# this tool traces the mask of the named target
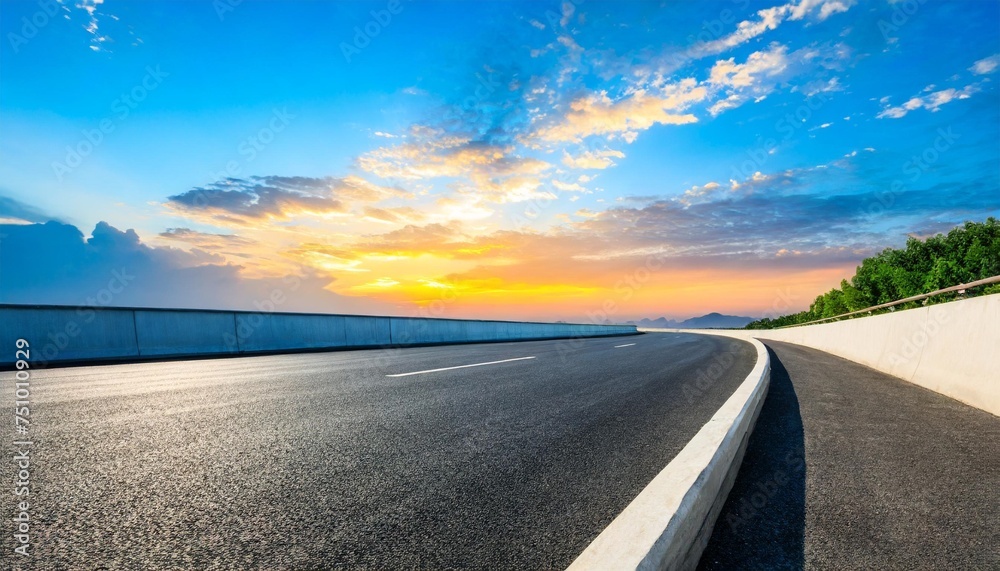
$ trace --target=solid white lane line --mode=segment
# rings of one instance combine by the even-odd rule
[[[629,347],[630,346],[636,345],[636,343],[629,343],[631,344],[627,344],[615,346],[615,348]]]
[[[388,377],[401,377],[413,375],[437,372],[458,369],[505,363],[515,361],[527,360],[536,358],[534,355],[529,357],[524,357],[488,362],[449,367],[420,371],[406,373],[385,375]]]

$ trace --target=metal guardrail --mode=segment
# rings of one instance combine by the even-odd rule
[[[927,293],[909,297],[902,299],[839,315],[803,323],[783,326],[775,329],[781,329],[821,323],[866,313],[870,313],[876,310],[889,308],[898,305],[911,302],[923,300],[937,295],[959,291],[964,293],[964,290],[976,287],[1000,283],[1000,275],[967,283],[957,285]]]

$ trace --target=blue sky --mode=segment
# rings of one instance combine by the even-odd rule
[[[3,2],[0,59],[0,219],[8,236],[0,268],[9,277],[21,250],[41,247],[78,253],[60,262],[28,261],[36,275],[33,289],[0,277],[2,301],[81,303],[123,259],[140,252],[148,285],[131,289],[112,304],[246,307],[280,279],[295,275],[311,286],[294,309],[407,314],[448,298],[447,315],[585,318],[614,301],[614,318],[683,317],[716,310],[755,315],[771,312],[783,288],[797,292],[788,309],[797,309],[850,274],[862,257],[915,236],[1000,213],[1000,3],[823,0],[687,2],[152,2],[42,0]],[[648,265],[650,255],[659,269],[626,296],[620,282]],[[186,296],[151,285],[184,274]],[[219,295],[220,273],[230,293]]]

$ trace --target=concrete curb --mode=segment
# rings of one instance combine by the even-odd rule
[[[750,339],[757,351],[757,360],[753,370],[733,394],[672,461],[655,477],[625,509],[569,566],[570,571],[620,569],[654,570],[694,569],[710,537],[716,521],[735,479],[747,444],[768,389],[770,366],[767,350],[761,342]],[[743,337],[712,332],[717,335],[739,338]]]

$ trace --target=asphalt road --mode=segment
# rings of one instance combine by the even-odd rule
[[[791,344],[765,341],[771,353],[772,373],[770,389],[733,488],[699,566],[701,570],[763,569],[1000,569],[1000,418],[891,376],[823,352]]]
[[[32,381],[32,557],[28,560],[12,555],[13,494],[0,494],[3,534],[2,568],[34,569],[170,569],[469,568],[514,569],[565,568],[652,479],[715,412],[750,371],[756,356],[750,344],[732,339],[677,334],[649,334],[629,337],[267,356],[55,369],[35,372]],[[4,411],[12,399],[12,373],[2,373]],[[14,481],[14,464],[8,460],[0,468],[3,483]],[[429,372],[424,371],[496,361],[501,363]]]

